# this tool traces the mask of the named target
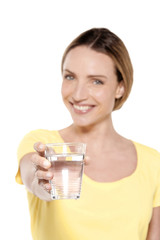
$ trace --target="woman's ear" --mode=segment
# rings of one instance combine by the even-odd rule
[[[116,91],[116,95],[115,98],[118,99],[122,97],[125,91],[124,84],[123,80],[122,82],[120,82],[118,86]]]

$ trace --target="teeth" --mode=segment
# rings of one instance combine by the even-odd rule
[[[87,110],[91,109],[91,106],[83,106],[73,105],[75,109],[83,111],[87,111]]]

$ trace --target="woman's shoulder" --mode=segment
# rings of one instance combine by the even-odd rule
[[[149,162],[147,163],[154,165],[158,167],[160,167],[160,152],[154,148],[143,144],[138,142],[135,142],[133,141],[137,150],[137,153],[145,163]]]
[[[59,134],[58,130],[54,130],[42,129],[34,129],[36,130],[32,130],[26,134],[24,138],[29,138],[27,139],[31,138],[36,140],[34,141],[41,141],[45,143],[49,143],[62,141],[62,140]]]
[[[145,153],[155,154],[157,154],[155,155],[160,154],[160,152],[154,148],[147,145],[145,145],[141,143],[134,141],[133,141],[141,150],[142,151]]]

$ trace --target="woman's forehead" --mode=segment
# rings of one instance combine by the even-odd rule
[[[100,71],[100,73],[103,72],[104,74],[109,72],[110,71],[114,71],[115,69],[115,65],[112,59],[112,58],[105,54],[100,52],[98,52],[86,46],[78,46],[71,50],[70,50],[66,56],[63,66],[63,72],[66,68],[67,69],[71,71],[80,70],[84,71],[88,69],[90,71],[94,73],[95,72]]]

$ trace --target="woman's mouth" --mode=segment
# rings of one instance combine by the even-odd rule
[[[75,104],[71,103],[72,106],[75,113],[80,114],[84,114],[90,112],[94,107],[94,105],[80,104]]]

